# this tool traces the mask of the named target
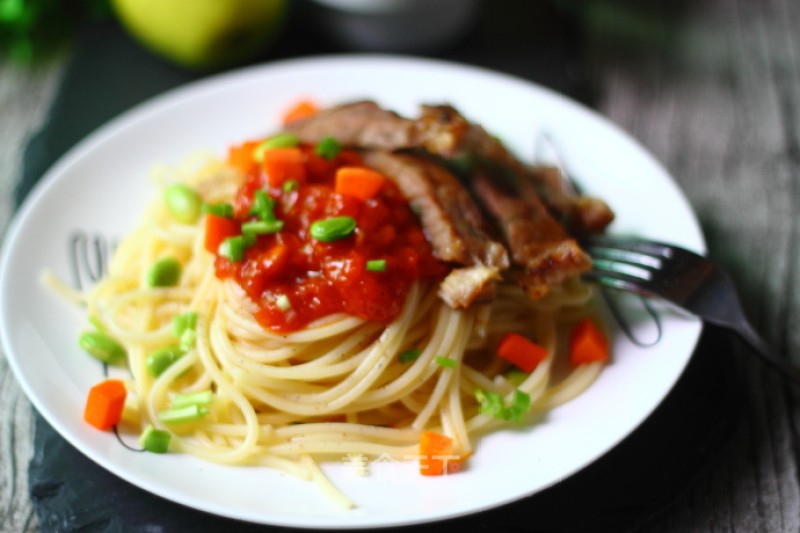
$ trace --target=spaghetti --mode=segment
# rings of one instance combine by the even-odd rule
[[[84,297],[94,327],[123,345],[131,377],[125,419],[127,429],[149,426],[171,433],[170,449],[219,463],[264,465],[317,481],[342,506],[355,505],[325,478],[316,461],[360,454],[406,459],[426,454],[419,441],[426,432],[445,436],[452,446],[447,458],[459,465],[472,453],[478,436],[569,400],[588,387],[602,369],[602,361],[570,367],[568,341],[574,324],[592,315],[593,290],[575,278],[552,288],[546,296],[535,301],[516,285],[500,283],[494,301],[454,310],[436,295],[445,268],[425,255],[425,242],[413,249],[418,228],[412,216],[398,241],[379,250],[382,255],[358,257],[374,267],[358,274],[380,280],[365,292],[350,284],[335,295],[345,304],[329,308],[316,292],[303,303],[286,280],[304,283],[344,276],[343,270],[296,270],[254,288],[242,273],[244,258],[215,241],[216,253],[209,251],[208,217],[257,218],[256,222],[281,222],[279,229],[255,235],[244,245],[265,250],[278,243],[285,246],[292,231],[306,239],[293,247],[292,258],[308,251],[310,218],[298,227],[284,202],[303,202],[320,182],[274,183],[268,213],[259,213],[252,183],[232,162],[204,156],[179,169],[164,169],[158,176],[159,192],[179,184],[198,196],[204,206],[230,206],[236,213],[179,216],[161,194],[150,204],[138,227],[117,246],[107,277]],[[378,318],[346,301],[350,292],[360,301],[388,283],[401,261],[390,252],[400,248],[415,251],[417,273],[396,274],[389,297],[400,297],[394,313],[385,313],[391,302],[377,305]],[[521,333],[544,349],[545,358],[524,374],[494,351],[508,333]],[[173,282],[153,283],[152,266],[167,258],[176,264],[179,275]],[[156,353],[171,355],[165,364],[153,365]],[[295,319],[278,320],[276,315],[295,312]],[[321,246],[315,254],[335,248],[335,243]],[[429,469],[431,457],[423,457],[419,463]]]

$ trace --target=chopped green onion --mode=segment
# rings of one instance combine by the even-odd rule
[[[368,260],[366,263],[366,270],[373,272],[386,272],[387,261],[384,259],[378,259],[376,260]]]
[[[241,227],[243,234],[252,234],[256,235],[265,234],[271,234],[279,232],[284,226],[284,222],[280,220],[260,220],[258,221],[254,221],[243,223]]]
[[[187,330],[195,330],[198,316],[196,312],[187,312],[175,316],[172,321],[173,333],[176,337],[180,337]]]
[[[479,389],[475,391],[475,397],[479,404],[479,412],[484,415],[489,416],[503,420],[505,419],[503,415],[505,408],[503,397],[499,393],[488,391],[484,391]]]
[[[202,213],[213,214],[225,218],[232,218],[234,214],[234,209],[232,205],[228,203],[217,203],[215,204],[203,204],[202,209]]]
[[[275,135],[265,140],[255,147],[253,153],[254,160],[258,162],[262,162],[264,158],[264,153],[268,150],[279,148],[288,148],[297,146],[300,142],[298,136],[292,133],[286,132]]]
[[[153,453],[167,453],[171,439],[171,435],[168,431],[156,429],[151,425],[147,425],[139,440],[140,445],[147,451]]]
[[[249,214],[258,216],[262,221],[272,221],[276,220],[274,209],[275,202],[264,190],[260,189],[255,191],[252,205]]]
[[[288,193],[294,192],[299,189],[299,184],[298,180],[294,179],[289,179],[283,182],[282,188],[283,192]]]
[[[401,363],[405,364],[413,361],[417,359],[422,353],[420,349],[416,348],[412,348],[399,354],[398,358]]]
[[[292,306],[291,302],[286,294],[281,294],[276,300],[276,306],[282,311],[288,311]]]
[[[104,333],[96,332],[85,332],[79,336],[79,346],[85,351],[97,359],[105,363],[114,363],[125,356],[126,352],[123,346],[115,340]]]
[[[181,264],[175,258],[169,257],[161,259],[154,264],[147,273],[146,278],[147,285],[153,287],[167,287],[176,285],[180,279],[181,271]]]
[[[146,360],[146,366],[150,374],[155,377],[159,376],[168,368],[184,355],[184,351],[179,345],[173,345],[158,349],[149,354]]]
[[[448,368],[455,368],[458,362],[456,360],[443,356],[437,356],[434,361],[440,366]]]
[[[193,189],[187,185],[182,183],[175,183],[167,187],[164,191],[164,199],[167,209],[174,218],[180,222],[187,224],[191,224],[197,221],[202,211],[202,200],[199,194]]]
[[[195,405],[209,405],[213,399],[213,393],[210,389],[198,392],[192,393],[176,394],[172,399],[170,405],[172,409]]]
[[[233,262],[240,262],[244,259],[245,245],[245,241],[244,237],[240,235],[240,236],[229,237],[222,241],[218,249],[218,255],[222,256]]]
[[[507,407],[506,412],[506,420],[519,421],[529,411],[531,404],[531,400],[530,395],[518,389],[515,389],[513,395],[510,406]]]
[[[509,421],[519,421],[529,411],[531,404],[531,400],[529,395],[523,391],[515,388],[510,406],[506,406],[503,398],[499,393],[480,390],[475,390],[475,397],[479,404],[479,412],[484,415],[493,417],[500,420]]]
[[[340,152],[342,148],[339,142],[334,137],[328,136],[318,143],[315,148],[315,153],[321,157],[328,160],[332,160],[336,158]]]
[[[178,424],[190,422],[198,420],[208,414],[209,410],[207,407],[196,404],[192,404],[175,408],[171,408],[160,412],[158,416],[161,421],[167,424]]]
[[[340,216],[316,221],[310,227],[310,231],[311,237],[319,241],[326,242],[331,242],[343,239],[351,235],[354,231],[356,227],[356,219],[346,216]]]

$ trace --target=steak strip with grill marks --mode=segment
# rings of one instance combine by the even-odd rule
[[[419,134],[420,138],[429,138],[425,146],[429,149],[433,146],[446,147],[445,151],[437,152],[446,157],[453,157],[461,153],[469,153],[493,167],[500,167],[515,176],[517,180],[528,182],[532,185],[537,197],[571,234],[578,236],[602,233],[614,218],[613,212],[602,199],[577,194],[572,187],[564,187],[563,177],[556,167],[537,166],[531,167],[526,166],[515,157],[494,137],[478,124],[471,123],[451,106],[445,105],[432,106],[427,105],[422,107],[422,115],[419,121],[419,128],[429,130],[429,135]]]
[[[400,153],[378,150],[367,150],[361,154],[366,165],[379,171],[394,181],[419,215],[425,236],[438,259],[463,266],[453,270],[440,286],[440,296],[453,308],[464,308],[475,302],[486,301],[494,297],[494,282],[500,279],[500,271],[509,268],[508,255],[503,245],[487,235],[487,224],[481,212],[459,180],[445,168],[422,156],[410,153]]]

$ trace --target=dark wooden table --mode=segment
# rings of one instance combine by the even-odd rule
[[[566,1],[535,9],[521,0],[493,2],[475,37],[496,46],[492,50],[464,43],[464,50],[447,52],[442,57],[487,65],[549,85],[587,103],[632,134],[660,160],[678,181],[700,218],[711,255],[734,275],[747,309],[762,332],[779,350],[800,363],[800,216],[800,42],[800,3],[789,0]],[[638,439],[570,485],[532,501],[533,508],[560,504],[577,486],[580,499],[588,496],[584,486],[617,475],[634,484],[630,492],[652,492],[652,498],[610,501],[604,520],[595,521],[596,529],[660,532],[751,531],[800,531],[798,390],[760,365],[745,349],[717,333],[696,356],[695,368],[679,385],[678,396]],[[50,114],[52,102],[62,87],[64,71],[69,69],[80,45],[30,69],[0,59],[0,232],[4,231],[13,212],[13,191],[23,174],[23,149]],[[4,360],[0,357],[0,531],[17,532],[62,530],[51,522],[41,525],[30,495],[29,464],[37,446],[36,417]],[[536,48],[541,43],[561,42],[546,17],[571,20],[568,53]],[[625,470],[624,452],[637,450],[629,468],[670,462],[671,449],[687,467],[668,472],[654,468],[639,474]],[[314,53],[314,45],[280,45],[276,54]],[[494,21],[508,25],[503,33],[491,33]],[[582,500],[562,504],[580,514]],[[521,38],[533,47],[521,53],[516,45]],[[704,430],[719,420],[725,421],[721,430]],[[647,448],[662,457],[641,458]],[[541,530],[558,531],[558,525],[545,525]],[[699,436],[679,436],[681,428]],[[592,507],[599,517],[603,502]],[[506,525],[505,530],[525,530]]]

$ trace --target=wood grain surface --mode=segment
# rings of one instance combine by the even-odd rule
[[[34,68],[24,67],[0,58],[0,236],[4,236],[12,212],[13,190],[21,172],[22,155],[26,143],[32,134],[40,127],[46,115],[67,58],[67,53],[63,53]],[[0,532],[22,532],[37,531],[34,514],[29,502],[27,469],[33,450],[33,428],[32,407],[18,385],[3,353],[0,357]]]
[[[701,219],[711,255],[726,267],[738,283],[746,308],[768,340],[788,356],[800,362],[800,219],[797,215],[800,192],[800,3],[795,0],[700,0],[681,2],[619,2],[596,0],[582,15],[587,32],[586,51],[597,96],[594,106],[651,150],[677,180]],[[780,380],[742,349],[731,352],[730,361],[743,375],[744,418],[732,442],[668,508],[641,529],[654,532],[800,531],[800,491],[797,468],[800,449],[798,388]],[[41,125],[68,55],[63,55],[32,70],[0,61],[0,235],[5,231],[11,211],[11,191],[19,173],[22,150],[28,137]],[[5,359],[0,357],[0,532],[39,531],[27,496],[27,466],[32,450],[32,409],[14,379]],[[657,198],[644,198],[642,202],[658,202]]]

